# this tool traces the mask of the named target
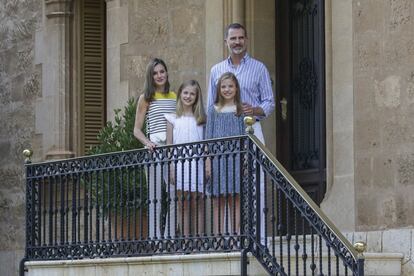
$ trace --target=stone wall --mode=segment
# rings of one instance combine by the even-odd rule
[[[34,103],[40,93],[41,81],[41,73],[38,67],[34,66],[34,35],[36,27],[41,19],[41,10],[42,4],[40,0],[9,0],[0,2],[0,234],[0,266],[2,275],[16,275],[19,261],[23,257],[24,241],[24,227],[25,193],[23,177],[24,170],[22,153],[23,149],[31,147],[34,137]]]
[[[205,1],[200,0],[184,1],[161,0],[153,1],[142,1],[130,0],[128,3],[128,43],[121,46],[121,74],[122,78],[127,78],[129,83],[129,96],[136,96],[142,89],[145,77],[145,67],[151,57],[160,57],[166,62],[169,72],[170,82],[173,90],[176,91],[183,80],[198,79],[204,94],[207,89],[205,79],[205,6]]]
[[[367,1],[353,1],[354,33],[354,119],[355,129],[354,133],[355,149],[355,188],[357,212],[356,217],[357,228],[362,230],[407,227],[414,226],[414,203],[413,199],[414,191],[414,69],[414,2],[410,0],[371,0]]]

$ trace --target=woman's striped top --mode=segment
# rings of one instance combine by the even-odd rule
[[[174,113],[176,112],[176,93],[171,91],[167,93],[155,92],[153,100],[149,104],[146,117],[147,121],[147,134],[151,141],[151,135],[159,133],[166,133],[166,120],[164,116],[165,114]]]

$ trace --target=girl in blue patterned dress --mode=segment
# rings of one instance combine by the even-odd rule
[[[233,222],[233,232],[238,232],[240,227],[240,154],[235,153],[231,153],[230,149],[224,149],[225,155],[220,157],[214,156],[213,160],[206,163],[206,169],[207,177],[210,177],[211,188],[210,190],[214,198],[214,207],[215,229],[216,233],[223,233],[222,231],[228,232],[229,221]],[[222,75],[218,81],[217,85],[216,98],[213,105],[209,109],[207,114],[206,139],[243,135],[245,127],[243,122],[241,98],[240,97],[240,89],[238,81],[234,74],[227,72]],[[226,214],[226,224],[224,222],[225,210]]]

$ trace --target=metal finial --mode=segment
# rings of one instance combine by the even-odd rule
[[[358,241],[354,243],[354,248],[357,252],[358,253],[358,257],[363,257],[363,253],[366,251],[367,245],[365,242],[361,241]]]
[[[252,126],[253,125],[255,121],[253,117],[249,116],[245,116],[247,117],[244,117],[244,122],[246,126],[246,129],[245,130],[247,134],[254,134],[254,130]]]
[[[33,151],[29,149],[25,149],[24,151],[23,149],[23,154],[25,157],[25,163],[29,163],[31,162],[31,158],[33,154]]]

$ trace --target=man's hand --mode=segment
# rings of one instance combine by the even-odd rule
[[[242,106],[242,110],[244,114],[244,115],[249,116],[254,116],[254,110],[253,106],[249,105],[251,104],[243,103]]]
[[[244,115],[249,116],[265,116],[265,114],[262,108],[258,106],[257,107],[253,107],[252,105],[245,103],[243,103],[242,106],[242,110],[244,114]]]

